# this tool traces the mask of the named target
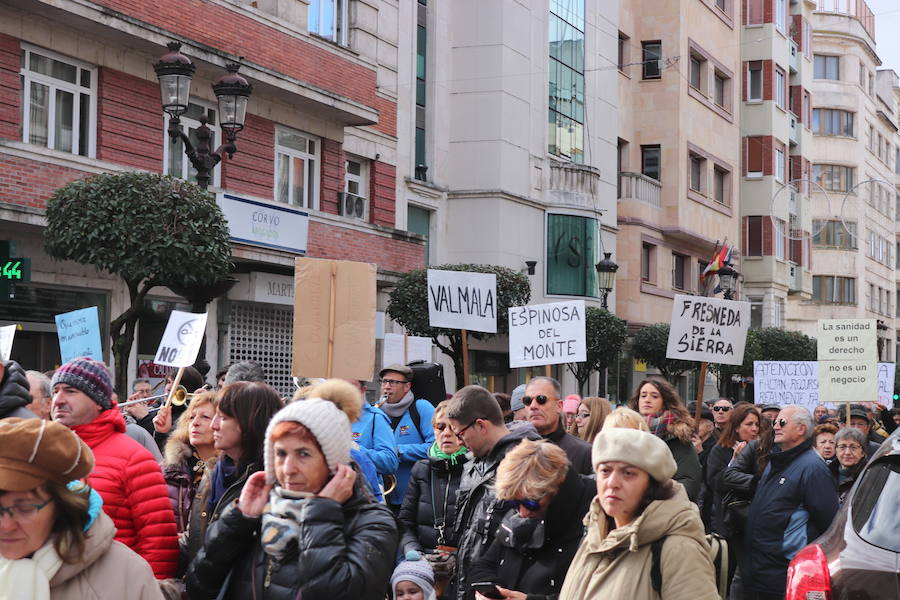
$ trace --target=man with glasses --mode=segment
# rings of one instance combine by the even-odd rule
[[[711,408],[712,409],[715,431],[715,437],[717,440],[731,417],[733,406],[733,404],[731,400],[727,398],[718,398],[713,404]]]
[[[522,400],[527,410],[527,418],[541,436],[558,446],[565,451],[573,469],[579,474],[588,475],[593,474],[593,468],[591,462],[591,445],[584,441],[566,432],[562,420],[563,401],[560,396],[560,385],[553,377],[539,376],[531,379],[528,383]]]
[[[493,488],[498,466],[507,453],[524,439],[541,439],[530,427],[517,427],[514,432],[509,430],[503,420],[502,412],[497,402],[489,391],[477,385],[470,385],[459,390],[452,398],[446,412],[447,421],[463,445],[471,451],[475,458],[465,465],[459,486],[455,532],[459,540],[453,598],[457,600],[470,600],[474,598],[468,575],[472,561],[480,557],[493,540],[506,509],[502,502],[496,500]]]
[[[759,480],[756,491],[749,508],[746,530],[745,550],[740,567],[746,600],[780,600],[784,599],[788,564],[796,553],[828,528],[839,507],[837,488],[829,469],[812,448],[814,426],[811,413],[804,407],[794,405],[783,408],[774,421],[775,446],[769,455],[770,459]]]
[[[416,461],[427,458],[429,449],[434,441],[434,433],[431,424],[434,408],[427,399],[415,399],[411,390],[413,374],[412,369],[403,365],[395,364],[382,369],[379,374],[382,398],[383,402],[380,407],[389,418],[399,463],[396,473],[396,488],[388,495],[388,504],[397,515],[409,482],[412,467]]]

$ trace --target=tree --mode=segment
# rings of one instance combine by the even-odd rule
[[[633,353],[636,358],[644,361],[651,366],[659,370],[662,375],[669,381],[674,384],[679,376],[683,373],[696,368],[697,363],[693,361],[666,358],[666,353],[670,327],[668,323],[659,323],[642,328],[636,332],[633,339]]]
[[[390,317],[404,327],[410,335],[431,337],[436,346],[453,361],[458,387],[463,382],[462,339],[460,329],[434,328],[429,325],[429,313],[427,301],[427,268],[409,272],[400,281],[390,295],[387,312]],[[468,264],[453,264],[432,267],[437,270],[494,273],[497,277],[497,298],[496,302],[497,334],[508,333],[508,308],[526,305],[530,299],[530,284],[528,278],[523,274],[508,268],[492,265]],[[468,333],[469,337],[477,339],[485,339],[493,334],[472,331]],[[442,335],[449,340],[446,344],[439,339]]]
[[[576,379],[578,383],[578,395],[583,395],[584,387],[593,371],[604,371],[610,363],[614,361],[626,339],[627,333],[626,322],[604,309],[593,307],[587,307],[585,316],[586,330],[586,361],[579,363],[568,363],[567,367]]]
[[[744,358],[742,365],[710,364],[710,368],[718,378],[718,385],[720,396],[731,396],[731,384],[732,376],[753,377],[753,361],[817,361],[817,344],[816,339],[797,331],[790,331],[775,327],[752,329],[748,331],[745,347]]]
[[[127,391],[127,366],[143,301],[149,291],[155,286],[211,286],[225,277],[231,268],[231,249],[227,222],[212,196],[194,184],[170,177],[138,172],[102,174],[72,182],[57,190],[48,202],[46,213],[47,225],[44,235],[45,250],[52,258],[88,264],[123,278],[129,292],[130,306],[110,323],[110,335],[115,363],[117,389],[121,392]]]

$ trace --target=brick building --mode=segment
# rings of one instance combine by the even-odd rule
[[[277,245],[256,239],[232,244],[238,284],[223,298],[210,305],[206,358],[215,367],[248,357],[262,362],[278,387],[289,392],[294,257],[298,255],[368,261],[378,264],[379,306],[387,304],[385,290],[400,274],[423,265],[425,238],[396,228],[398,1],[272,0],[189,0],[154,2],[135,0],[21,1],[0,5],[0,238],[16,241],[18,255],[33,258],[32,283],[18,286],[15,300],[0,304],[0,321],[22,323],[12,355],[29,368],[50,369],[59,359],[53,314],[97,304],[103,325],[128,305],[127,290],[116,278],[81,265],[51,261],[42,250],[43,211],[51,192],[70,181],[97,173],[136,169],[192,177],[180,143],[170,143],[153,66],[169,41],[178,41],[197,68],[191,88],[191,105],[181,121],[187,132],[203,113],[215,125],[217,108],[210,84],[222,74],[225,63],[242,57],[241,74],[254,85],[244,129],[237,138],[238,153],[216,167],[211,186],[231,222],[250,207],[309,221],[306,244],[297,231],[282,231]],[[146,303],[130,370],[136,374],[140,359],[152,358],[170,309],[185,308],[184,301],[165,289],[155,289]],[[347,194],[352,194],[352,211],[345,210]]]

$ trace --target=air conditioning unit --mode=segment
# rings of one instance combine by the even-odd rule
[[[340,215],[363,220],[368,220],[368,204],[366,199],[356,195],[341,191],[338,195],[338,210]]]

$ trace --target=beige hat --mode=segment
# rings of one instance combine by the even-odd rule
[[[592,454],[592,464],[595,471],[601,462],[623,462],[639,468],[645,471],[655,480],[660,483],[664,483],[673,477],[677,469],[677,465],[666,443],[656,436],[646,432],[634,429],[618,428],[604,428],[596,437],[593,443]]]
[[[34,418],[26,419],[12,417],[0,420],[0,491],[29,491],[50,480],[65,484],[71,481],[84,478],[91,472],[94,466],[94,457],[90,449],[75,432],[60,423]]]

